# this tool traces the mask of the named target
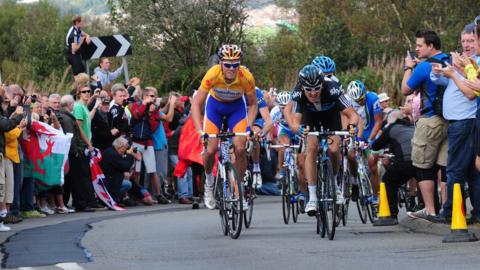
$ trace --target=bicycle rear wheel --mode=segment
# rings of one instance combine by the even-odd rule
[[[231,163],[226,163],[225,167],[227,179],[227,194],[224,196],[227,207],[228,215],[229,234],[232,239],[237,239],[240,235],[242,229],[243,219],[243,181],[239,178],[237,173],[235,169]]]
[[[255,194],[254,190],[252,186],[252,180],[253,180],[251,171],[247,169],[245,177],[244,193],[245,199],[247,202],[249,206],[248,210],[244,211],[244,222],[245,228],[250,228],[251,223],[253,215],[253,211]]]
[[[288,170],[286,172],[286,176],[281,181],[281,189],[282,203],[283,219],[285,224],[289,224],[290,212],[290,204],[291,206],[290,199],[290,195],[289,197],[290,191],[290,176]]]
[[[299,210],[299,206],[297,201],[291,203],[292,217],[293,222],[296,223],[298,220]]]

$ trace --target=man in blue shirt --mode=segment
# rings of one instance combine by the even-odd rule
[[[446,173],[447,173],[447,197],[443,207],[442,218],[450,219],[452,210],[452,201],[453,187],[454,183],[459,183],[463,186],[467,180],[468,182],[470,198],[480,198],[480,176],[474,165],[475,163],[475,157],[474,148],[472,147],[473,135],[472,131],[475,123],[477,108],[477,103],[475,94],[470,91],[463,91],[460,89],[461,83],[459,80],[465,80],[462,75],[451,68],[444,69],[438,64],[432,64],[432,72],[430,77],[435,84],[446,86],[443,102],[443,116],[449,122],[448,131],[448,157]],[[474,32],[475,26],[473,23],[466,26],[461,34],[461,43],[464,56],[473,57],[478,49],[478,46]],[[472,203],[474,207],[472,214],[472,221],[478,221],[480,217],[480,200],[474,200]]]
[[[425,219],[432,222],[439,222],[436,212],[435,205],[435,182],[437,179],[437,173],[439,169],[436,165],[446,166],[447,148],[447,132],[448,124],[439,113],[435,102],[439,93],[437,86],[430,80],[430,75],[432,68],[432,62],[441,63],[448,61],[448,56],[440,51],[441,47],[441,42],[439,37],[434,31],[428,30],[421,30],[416,33],[416,43],[415,52],[418,57],[426,60],[421,62],[418,58],[412,59],[409,53],[405,59],[404,76],[402,82],[402,91],[404,95],[409,95],[415,91],[420,91],[421,95],[421,115],[419,120],[417,121],[414,136],[412,140],[412,161],[417,170],[417,179],[422,195],[425,204],[425,208],[413,213],[408,213],[411,217]]]

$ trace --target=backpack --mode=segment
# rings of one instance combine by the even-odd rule
[[[443,118],[443,97],[447,86],[436,85],[436,93],[435,97],[429,97],[428,90],[427,81],[425,81],[420,88],[422,101],[421,102],[422,106],[421,113],[422,115],[429,112],[433,111],[436,115]],[[433,63],[438,63],[445,67],[445,62],[450,63],[450,58],[448,55],[444,54],[442,58],[438,59],[431,57],[425,60],[426,62]],[[432,104],[432,108],[426,108],[426,102],[425,98]]]

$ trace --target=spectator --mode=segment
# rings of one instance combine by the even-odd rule
[[[131,104],[132,122],[132,128],[133,134],[132,139],[134,148],[135,146],[142,155],[142,160],[151,183],[152,187],[156,194],[159,203],[164,204],[171,203],[168,199],[163,196],[158,177],[156,173],[156,167],[155,154],[153,146],[151,127],[151,122],[155,122],[159,114],[159,109],[155,107],[154,100],[155,102],[155,94],[153,91],[145,89],[142,96],[142,100]],[[141,172],[141,161],[136,161],[136,171]]]
[[[111,146],[113,141],[114,141],[115,137],[119,133],[118,129],[112,127],[112,117],[109,110],[110,101],[111,101],[109,97],[102,97],[100,103],[101,104],[96,105],[93,111],[94,115],[92,121],[92,145],[96,148],[103,152],[106,149]]]
[[[79,85],[77,91],[78,101],[74,103],[73,114],[76,119],[77,124],[80,128],[80,132],[81,138],[88,148],[90,152],[94,149],[91,143],[91,116],[89,111],[87,107],[87,104],[90,98],[90,87],[87,85]]]
[[[22,130],[26,125],[27,123],[25,119],[23,119],[16,128],[4,133],[5,135],[5,155],[0,162],[4,162],[5,174],[5,178],[0,177],[0,188],[2,185],[1,181],[6,180],[0,192],[0,217],[2,221],[0,221],[0,231],[8,231],[11,229],[3,224],[3,220],[7,217],[9,205],[12,204],[14,195],[14,181],[13,162],[19,163],[20,162],[18,150],[18,139],[21,134]],[[9,218],[13,223],[15,218],[13,216]],[[0,159],[2,158],[0,155]]]
[[[101,57],[99,63],[99,65],[100,66],[96,67],[94,71],[98,81],[101,83],[102,88],[110,84],[120,76],[123,72],[123,64],[116,70],[114,72],[110,72],[110,62],[108,58],[106,57]]]
[[[114,136],[116,137],[121,136],[125,136],[129,137],[130,133],[129,120],[125,107],[127,104],[128,93],[123,84],[119,83],[112,86],[113,104],[110,108],[110,113],[112,117],[112,128],[117,129],[118,133]]]
[[[421,30],[416,33],[416,53],[419,58],[424,58],[428,59],[420,63],[418,59],[412,59],[408,53],[405,59],[405,73],[402,82],[402,91],[404,95],[409,95],[416,89],[420,89],[421,97],[421,115],[416,124],[416,128],[412,142],[412,160],[417,172],[417,180],[425,204],[425,208],[413,213],[408,213],[413,217],[425,219],[434,222],[441,222],[436,215],[435,200],[435,188],[438,169],[437,165],[446,166],[447,152],[447,123],[442,117],[438,110],[439,104],[432,102],[441,94],[437,92],[437,88],[430,78],[430,73],[432,69],[430,62],[443,62],[449,59],[448,55],[441,52],[441,43],[440,39],[435,32],[428,30]]]
[[[474,169],[475,155],[474,150],[471,144],[473,137],[472,131],[475,123],[477,108],[476,94],[472,91],[462,91],[457,84],[461,84],[462,76],[451,67],[443,68],[441,64],[433,64],[431,76],[432,81],[437,84],[446,87],[443,102],[443,116],[449,122],[448,127],[448,146],[447,179],[447,199],[443,206],[442,217],[446,219],[450,219],[452,210],[453,188],[454,183],[460,183],[463,187],[467,180],[473,209],[471,218],[472,222],[480,222],[480,176],[477,170]],[[463,53],[466,57],[472,57],[478,50],[478,45],[474,34],[475,24],[468,24],[461,33],[461,41]],[[453,56],[455,66],[462,65],[459,63],[455,63],[458,58]]]
[[[398,212],[398,188],[416,175],[416,170],[412,163],[411,156],[412,146],[411,142],[414,132],[414,126],[407,120],[405,120],[403,114],[397,110],[393,110],[387,119],[387,125],[382,131],[381,135],[372,145],[372,149],[376,151],[386,148],[390,149],[394,155],[394,157],[386,168],[386,172],[383,177],[383,182],[385,182],[389,203],[391,213],[393,218],[397,218]]]
[[[81,30],[85,27],[85,20],[81,16],[77,15],[72,18],[72,27],[68,31],[66,37],[66,51],[67,59],[68,63],[72,66],[72,71],[74,76],[79,74],[85,72],[85,68],[82,62],[80,51],[80,49],[85,41],[89,45],[91,41],[90,36],[86,33]]]
[[[61,98],[61,109],[59,113],[59,119],[64,133],[72,133],[73,135],[68,159],[69,165],[69,171],[65,174],[64,193],[64,201],[68,202],[71,194],[73,195],[73,206],[77,212],[91,212],[96,211],[90,207],[96,206],[96,204],[94,193],[90,177],[90,171],[88,159],[85,155],[84,151],[88,146],[84,139],[85,135],[82,131],[81,126],[76,122],[78,121],[73,114],[73,110],[76,103],[71,95],[66,95]],[[79,92],[86,91],[84,87],[79,87]]]
[[[87,103],[88,105],[87,107],[90,112],[91,112],[91,117],[93,120],[93,110],[96,105],[100,105],[101,101],[102,98],[106,98],[110,97],[109,93],[105,90],[99,88],[95,88],[93,92],[95,94],[91,95],[91,96]]]
[[[10,224],[14,224],[22,221],[22,217],[20,216],[21,204],[21,192],[23,177],[23,159],[21,147],[18,143],[18,149],[20,161],[19,163],[13,163],[14,175],[14,194],[13,201],[10,208],[10,212],[5,219],[5,223]],[[24,92],[22,88],[18,85],[14,84],[8,86],[5,92],[5,96],[10,99],[10,104],[8,108],[3,112],[5,117],[9,117],[14,114],[17,106],[20,105],[23,99]]]
[[[170,138],[168,138],[168,150],[169,160],[168,164],[169,168],[169,172],[173,172],[179,161],[178,156],[178,149],[181,130],[181,127],[185,121],[184,112],[184,102],[181,101],[181,96],[176,92],[171,92],[169,97],[174,96],[178,99],[175,105],[173,119],[168,125],[168,129],[171,131]],[[177,186],[177,191],[181,194],[188,194],[188,188],[191,184],[191,170],[187,171],[186,181],[182,182],[180,187]],[[173,196],[175,192],[175,188],[174,187],[176,182],[174,177],[171,173],[171,177],[167,184],[165,188],[168,195]]]
[[[159,178],[161,187],[162,185],[164,187],[168,171],[168,147],[167,140],[163,124],[163,122],[170,123],[173,118],[175,105],[177,100],[176,96],[170,96],[168,102],[159,113],[157,120],[151,128],[153,132],[152,136],[154,147],[155,152],[156,168],[156,172]],[[157,98],[156,106],[160,107],[160,100],[161,99]],[[157,93],[156,89],[152,88],[152,92]],[[167,112],[165,115],[165,111]]]
[[[61,128],[60,122],[58,121],[57,114],[59,113],[61,106],[60,107],[61,96],[56,93],[52,93],[48,98],[48,108],[46,112],[46,116],[49,116],[48,123],[57,129]],[[65,214],[70,213],[74,211],[66,207],[65,203],[63,200],[63,187],[59,185],[51,187],[50,193],[54,195],[53,202],[56,202],[55,212],[61,214]]]
[[[390,106],[389,101],[390,101],[390,97],[386,94],[388,93],[380,93],[378,96],[380,104],[381,109],[382,107],[383,113],[383,118],[385,121],[389,113],[393,110]]]
[[[122,199],[122,195],[131,188],[131,184],[129,180],[124,180],[124,174],[129,172],[134,163],[134,159],[140,161],[142,157],[136,148],[129,147],[128,140],[123,137],[119,137],[113,141],[113,144],[102,153],[102,161],[99,163],[106,178],[107,189],[114,200],[118,203],[120,203]]]
[[[281,195],[280,191],[277,184],[277,180],[275,177],[278,160],[277,150],[270,149],[270,161],[267,157],[267,153],[265,151],[261,151],[260,165],[262,169],[261,173],[262,177],[262,186],[258,190],[259,193],[265,195],[270,195],[277,196]]]

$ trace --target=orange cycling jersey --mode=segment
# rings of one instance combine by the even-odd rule
[[[240,66],[237,75],[235,79],[232,83],[228,84],[226,83],[223,75],[221,66],[218,64],[209,69],[203,79],[201,85],[201,90],[208,91],[211,96],[217,100],[223,102],[231,102],[243,97],[244,94],[255,94],[255,81],[253,76],[249,70],[245,66]]]

